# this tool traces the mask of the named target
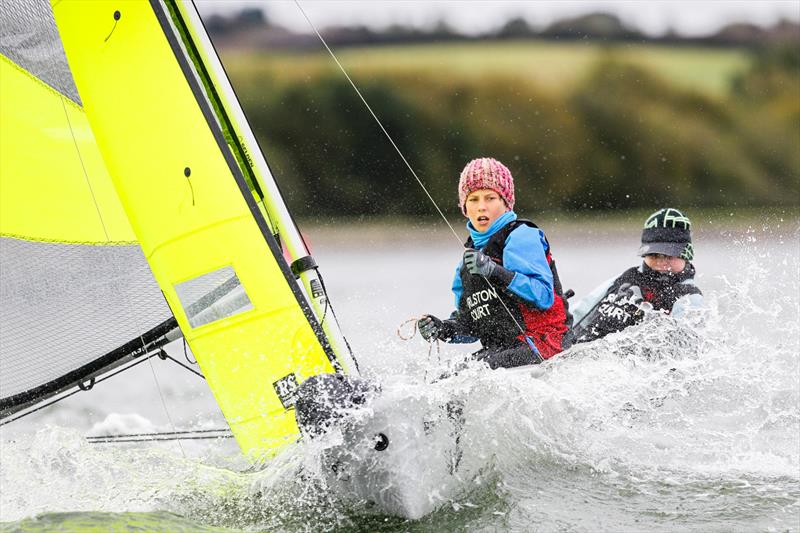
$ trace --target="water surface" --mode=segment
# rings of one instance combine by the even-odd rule
[[[709,310],[688,325],[657,317],[640,327],[573,351],[535,374],[479,371],[434,389],[425,384],[426,371],[448,359],[468,353],[470,347],[442,346],[439,354],[417,338],[403,342],[394,332],[403,321],[426,312],[446,316],[454,305],[448,289],[460,254],[458,242],[442,225],[408,224],[390,228],[319,227],[307,230],[340,322],[367,376],[380,381],[402,411],[403,399],[452,394],[468,397],[464,453],[485,465],[480,476],[464,481],[463,489],[437,511],[416,522],[376,515],[366,506],[339,501],[314,471],[316,448],[301,444],[257,472],[240,458],[233,440],[108,446],[88,444],[84,436],[100,427],[123,431],[179,428],[223,428],[224,422],[202,380],[165,361],[146,364],[0,430],[0,518],[3,530],[78,530],[275,531],[800,531],[800,224],[771,216],[757,223],[731,225],[730,221],[696,220],[695,263]],[[585,226],[544,220],[564,284],[581,296],[603,280],[635,264],[639,221]],[[184,359],[182,344],[168,347],[174,357]]]

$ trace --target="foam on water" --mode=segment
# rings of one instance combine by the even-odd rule
[[[414,524],[375,516],[365,503],[343,501],[326,487],[321,455],[336,442],[303,443],[256,472],[230,459],[230,447],[212,444],[186,458],[174,449],[156,446],[92,446],[75,430],[53,426],[1,443],[0,519],[13,522],[45,512],[173,512],[199,524],[239,528],[303,531],[352,527],[368,530],[530,529],[533,523],[540,531],[597,529],[621,531],[797,530],[800,519],[800,280],[795,241],[774,249],[766,259],[743,242],[732,274],[702,280],[708,310],[681,324],[667,316],[651,316],[644,324],[575,349],[535,369],[487,371],[476,367],[436,384],[426,384],[423,367],[411,365],[400,375],[379,375],[383,390],[381,409],[396,409],[397,420],[414,414],[407,411],[457,399],[463,403],[465,422],[461,443],[464,461],[481,464],[477,475],[463,481],[462,489],[445,497],[439,511]],[[118,430],[125,426],[147,427],[147,420],[116,418],[106,421]],[[405,357],[398,347],[387,344],[385,357]]]

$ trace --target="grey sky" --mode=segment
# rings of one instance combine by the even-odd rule
[[[798,22],[800,18],[800,0],[755,0],[741,1],[717,0],[695,1],[635,0],[619,1],[599,0],[562,1],[458,0],[423,1],[419,0],[300,0],[301,4],[315,25],[322,27],[332,25],[366,25],[378,29],[394,23],[428,28],[441,19],[463,33],[479,33],[495,29],[512,17],[523,16],[535,27],[542,27],[557,19],[591,12],[602,11],[616,14],[624,21],[650,34],[659,35],[672,28],[687,36],[694,36],[708,34],[731,22],[749,22],[764,26],[771,25],[783,18]],[[261,7],[272,21],[296,31],[309,32],[308,25],[293,0],[195,0],[202,14],[235,12],[245,7]]]

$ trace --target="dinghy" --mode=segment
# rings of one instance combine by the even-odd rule
[[[302,384],[348,384],[359,375],[356,360],[339,328],[317,266],[291,216],[193,4],[189,1],[115,2],[23,0],[6,7],[0,17],[0,73],[3,80],[0,232],[3,307],[0,316],[0,424],[7,424],[153,358],[172,359],[162,347],[183,337],[243,453],[255,463],[265,461],[301,438],[298,414],[306,437],[338,432],[341,442],[319,448],[329,485],[346,500],[366,502],[378,512],[418,518],[440,506],[477,468],[463,463],[458,446],[463,419],[458,400],[409,400],[400,408],[371,384],[364,385],[367,410],[341,404],[305,401],[302,412],[295,407]],[[188,438],[189,432],[174,428],[170,435]]]

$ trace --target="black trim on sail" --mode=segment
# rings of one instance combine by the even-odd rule
[[[286,280],[325,353],[336,372],[344,371],[313,312],[298,286],[289,266],[285,260],[281,249],[260,211],[239,166],[229,148],[212,110],[206,100],[206,95],[198,84],[191,66],[183,51],[170,23],[170,16],[159,0],[150,0],[150,4],[189,85],[225,160],[253,216]],[[175,8],[175,16],[185,29],[184,22]],[[188,40],[188,30],[186,30]]]
[[[261,156],[270,172],[272,173],[267,157],[260,145],[261,144],[256,143],[256,147],[257,147]],[[262,198],[265,197],[256,178],[253,176],[254,185],[257,191]],[[233,139],[238,149],[244,152],[246,152],[244,148],[237,137],[233,135]],[[225,66],[220,59],[220,66],[226,79],[230,80],[230,77],[225,69]],[[232,83],[230,85],[230,90],[238,103],[240,100]],[[293,227],[298,228],[298,226],[291,212],[287,210],[287,211]],[[219,59],[220,55],[214,46],[213,42],[209,37],[209,42],[214,53]],[[200,61],[200,65],[203,70],[203,74],[210,80],[210,77],[204,64]],[[274,180],[274,184],[280,196],[283,197],[283,193],[278,182]],[[198,17],[205,33],[208,34],[208,30],[198,12]],[[230,120],[226,114],[223,117],[231,131],[233,131]],[[189,42],[195,54],[199,55],[193,42]],[[214,92],[214,97],[219,98],[216,92],[216,88],[211,84],[209,84]],[[245,116],[246,127],[252,130],[249,123],[247,123],[247,119]],[[192,2],[192,6],[197,13],[197,8],[194,2]],[[351,352],[351,354],[355,363],[358,364]],[[185,29],[186,25],[181,18],[181,20]],[[187,28],[186,35],[190,33]],[[176,7],[176,12],[179,12]]]
[[[128,361],[139,357],[168,342],[164,335],[178,327],[175,317],[171,317],[154,328],[87,364],[56,379],[28,390],[0,400],[0,419],[7,417],[35,403],[73,387],[82,385],[88,380],[95,376],[106,372]]]

